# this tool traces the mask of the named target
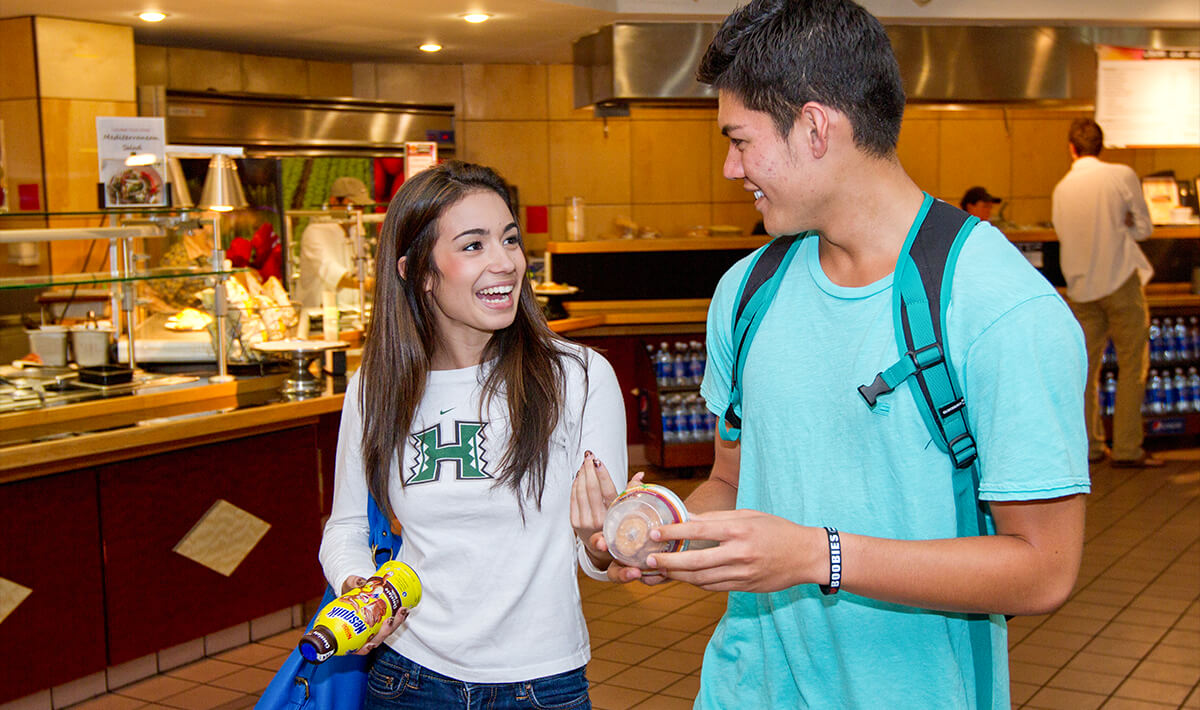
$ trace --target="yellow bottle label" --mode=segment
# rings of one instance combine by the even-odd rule
[[[398,561],[388,561],[363,586],[353,589],[329,603],[315,619],[312,631],[301,638],[300,649],[305,658],[319,663],[334,655],[346,655],[361,648],[379,631],[384,621],[395,615],[400,608],[412,609],[420,602],[421,586],[419,578],[412,568]]]

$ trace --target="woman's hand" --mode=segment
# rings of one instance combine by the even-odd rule
[[[371,652],[392,635],[407,618],[409,609],[401,607],[395,616],[384,620],[378,632],[371,637],[363,647],[355,651],[355,655],[365,655]],[[352,575],[343,582],[341,592],[342,596],[352,590],[366,585],[367,579]]]
[[[407,618],[409,609],[401,607],[398,611],[395,616],[384,620],[378,632],[368,640],[366,644],[358,650],[354,652],[357,655],[365,655],[372,652],[392,635]]]
[[[591,560],[600,569],[605,569],[612,561],[603,540],[602,528],[608,507],[618,494],[605,465],[589,451],[585,451],[583,463],[577,473],[572,486],[570,516],[572,526],[578,538],[583,542]]]

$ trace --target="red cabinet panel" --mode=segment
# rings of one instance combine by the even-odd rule
[[[104,669],[106,665],[104,638],[103,593],[95,478],[89,470],[0,485],[0,578],[33,590],[0,624],[0,704]]]
[[[105,545],[105,582],[109,664],[117,664],[310,599],[319,594],[324,582],[316,557],[321,535],[320,467],[316,451],[317,426],[307,426],[111,464],[98,469],[102,537]],[[222,499],[270,524],[270,528],[228,577],[172,550],[216,502]]]

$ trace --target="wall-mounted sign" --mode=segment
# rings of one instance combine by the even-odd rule
[[[405,180],[421,171],[437,164],[437,142],[405,142]]]
[[[1111,147],[1156,146],[1200,146],[1200,50],[1158,50],[1097,46],[1098,62],[1096,110],[1095,119],[1104,130],[1106,145]]]
[[[167,190],[165,184],[165,125],[163,117],[97,117],[96,121],[99,174],[99,182],[103,185],[104,207],[137,206],[165,206],[167,202]]]

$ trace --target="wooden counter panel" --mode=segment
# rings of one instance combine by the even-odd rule
[[[5,447],[0,462],[0,483],[93,465],[185,448],[192,446],[314,423],[319,415],[341,410],[343,396],[339,394],[294,402],[284,402],[228,412],[218,412],[196,417],[80,435],[68,438]]]
[[[1056,232],[1051,228],[1044,228],[1040,229],[1028,229],[1002,230],[1007,238],[1014,243],[1045,242],[1054,242],[1058,240]],[[1164,225],[1154,227],[1149,239],[1191,239],[1200,238],[1200,225]]]
[[[55,476],[0,487],[0,538],[4,553],[0,554],[0,578],[32,590],[0,624],[0,676],[0,704],[103,670],[106,665],[103,587],[95,479],[90,472]]]
[[[101,531],[104,542],[106,609],[109,628],[109,664],[118,664],[318,596],[324,582],[316,559],[321,533],[320,471],[314,452],[317,445],[314,425],[98,467]],[[265,521],[271,527],[228,577],[172,550],[218,500],[223,500]],[[225,541],[232,546],[239,539],[231,533]]]
[[[653,239],[613,239],[572,242],[568,241],[551,241],[546,244],[546,252],[552,254],[577,254],[650,252],[755,249],[769,242],[772,238],[767,235],[751,235],[753,236]]]

